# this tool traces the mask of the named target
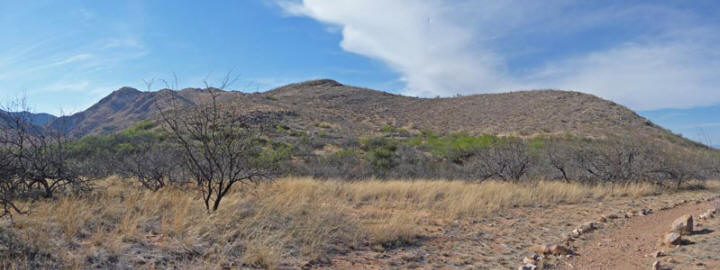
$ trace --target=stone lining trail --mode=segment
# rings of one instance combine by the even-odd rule
[[[674,220],[686,214],[690,214],[696,217],[715,205],[715,201],[709,202],[705,201],[700,203],[690,202],[665,210],[655,211],[650,215],[634,217],[626,220],[617,227],[600,230],[588,235],[586,239],[575,243],[577,255],[564,261],[557,265],[557,269],[651,269],[654,262],[659,259],[653,256],[658,250],[673,249],[669,247],[663,247],[660,242],[663,236],[669,231]]]

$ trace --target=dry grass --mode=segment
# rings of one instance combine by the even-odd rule
[[[614,197],[637,197],[658,194],[663,189],[651,184],[600,185],[593,186],[544,181],[522,184],[492,181],[488,181],[480,183],[461,181],[420,180],[410,181],[395,180],[387,181],[376,180],[351,182],[329,181],[319,181],[311,179],[301,178],[281,181],[265,187],[264,192],[276,192],[295,201],[309,202],[314,201],[330,201],[334,203],[340,203],[353,207],[368,205],[381,209],[396,209],[421,211],[429,211],[434,215],[449,218],[457,218],[465,216],[482,216],[507,207],[550,205],[560,203],[576,203],[588,200],[596,200]]]
[[[650,184],[588,186],[555,182],[542,182],[519,184],[489,181],[481,183],[429,180],[403,181],[380,181],[374,180],[353,182],[323,181],[304,178],[287,178],[246,190],[240,189],[225,199],[219,211],[208,215],[192,190],[168,189],[157,192],[146,191],[127,181],[112,178],[99,182],[94,192],[78,197],[67,197],[52,201],[33,202],[31,214],[16,217],[14,224],[7,223],[0,227],[9,227],[19,242],[40,254],[53,254],[49,264],[66,268],[109,267],[116,265],[132,265],[139,268],[210,268],[233,267],[281,268],[285,265],[295,266],[310,262],[322,262],[333,256],[357,249],[378,247],[384,249],[414,243],[423,233],[423,226],[465,218],[481,217],[506,208],[574,203],[620,197],[638,197],[657,194],[663,190]],[[720,189],[720,184],[712,183],[709,188]]]

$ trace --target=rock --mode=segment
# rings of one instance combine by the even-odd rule
[[[561,241],[567,245],[568,245],[574,240],[573,237],[565,233],[562,233],[561,236]]]
[[[676,232],[670,232],[665,235],[663,242],[667,245],[678,245],[681,243],[682,239],[680,234]]]
[[[661,268],[660,261],[655,261],[652,266],[652,269],[655,270],[660,270]]]
[[[619,216],[615,214],[611,214],[607,215],[607,218],[610,219],[615,219],[619,218]]]
[[[581,232],[579,233],[586,233],[591,231],[595,229],[596,227],[594,222],[590,221],[589,221],[579,225],[581,226],[577,229]]]
[[[661,257],[665,255],[662,251],[658,251],[654,253],[653,256],[653,257],[657,258]]]
[[[581,235],[583,233],[579,230],[581,229],[575,229],[572,231],[572,235],[575,237],[577,237]]]
[[[537,268],[538,267],[533,264],[527,264],[523,265],[522,264],[519,268],[518,266],[518,270],[536,270]]]
[[[693,228],[693,219],[691,215],[684,215],[674,221],[671,226],[671,231],[680,233],[680,234],[684,235],[688,235],[692,232]]]
[[[536,253],[537,254],[545,255],[550,253],[550,249],[548,246],[548,245],[543,244],[541,245],[537,245],[531,246],[529,250]]]
[[[570,249],[565,246],[561,245],[552,245],[548,248],[550,249],[550,253],[553,255],[559,256],[560,255],[566,255],[570,253]]]
[[[602,216],[598,217],[598,222],[605,222],[607,221],[607,217],[604,215],[600,215]]]
[[[530,257],[524,257],[523,262],[523,263],[527,265],[527,264],[536,265],[540,257],[538,254],[535,254]]]

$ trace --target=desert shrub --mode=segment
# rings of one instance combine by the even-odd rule
[[[456,163],[461,163],[466,159],[473,155],[476,150],[483,147],[487,147],[499,139],[495,136],[490,135],[472,136],[462,133],[456,133],[444,136],[436,135],[429,131],[424,131],[423,133],[408,140],[407,143],[429,152],[438,157],[446,159]]]
[[[388,135],[400,137],[406,137],[410,136],[410,132],[407,130],[403,128],[399,128],[391,125],[386,125],[380,128],[381,132],[385,133]]]
[[[103,135],[91,135],[68,142],[68,150],[74,163],[76,163],[82,175],[98,178],[102,177],[106,177],[113,174],[130,174],[127,162],[140,158],[138,152],[143,151],[147,148],[162,144],[163,145],[153,151],[169,151],[165,154],[169,157],[173,157],[172,148],[167,144],[163,144],[167,141],[167,135],[158,130],[153,122],[143,121],[125,130],[111,134]]]
[[[130,177],[140,182],[142,186],[151,190],[156,191],[168,185],[185,181],[180,161],[176,157],[180,156],[181,151],[171,144],[163,144],[155,143],[151,142],[134,145],[129,149],[125,150],[119,154],[121,175]]]
[[[394,168],[398,165],[397,160],[397,154],[394,152],[397,150],[398,144],[395,140],[384,137],[374,137],[365,140],[362,147],[367,153],[367,158],[371,168],[373,169],[375,175],[379,177],[384,177]]]
[[[167,135],[154,130],[155,125],[148,122],[141,122],[133,127],[122,132],[116,135],[113,147],[111,148],[114,153],[112,154],[118,162],[116,169],[118,174],[135,179],[141,183],[143,187],[156,191],[170,184],[184,181],[185,176],[182,169],[180,160],[177,158],[181,153],[177,146],[171,143],[167,139]]]
[[[351,149],[346,150],[342,150],[326,156],[310,156],[305,158],[303,163],[294,167],[291,174],[310,176],[321,179],[328,179],[332,178],[341,179],[362,179],[371,177],[373,172],[366,160],[359,151]]]
[[[47,253],[20,240],[13,231],[0,226],[0,244],[3,248],[0,248],[0,269],[53,269],[58,268],[57,262]]]
[[[392,178],[406,179],[421,178],[433,178],[437,177],[436,166],[434,166],[432,158],[425,153],[414,147],[404,144],[399,144],[394,153],[394,157],[396,165],[390,172],[389,175]]]

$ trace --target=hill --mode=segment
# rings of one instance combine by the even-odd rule
[[[40,130],[46,125],[56,120],[58,118],[53,115],[45,113],[33,113],[25,111],[19,112],[8,112],[0,109],[0,127],[8,126],[8,124],[13,123],[18,120],[28,123],[32,126],[38,130]]]
[[[177,92],[176,99],[171,94],[170,90],[166,89],[154,92],[144,92],[128,87],[123,87],[113,92],[86,110],[69,116],[60,117],[50,124],[51,128],[64,130],[75,137],[80,137],[90,134],[106,134],[121,130],[141,121],[154,119],[157,115],[158,109],[168,105],[172,101],[177,102],[179,106],[192,106],[203,102],[206,97],[201,89],[185,89]],[[236,92],[223,92],[223,95]]]
[[[53,115],[46,113],[33,113],[25,111],[21,112],[12,112],[11,115],[18,118],[22,119],[26,119],[26,121],[34,125],[39,126],[44,126],[47,124],[52,122],[57,119],[57,117]]]
[[[462,132],[474,135],[483,134],[522,136],[551,135],[569,135],[598,138],[613,136],[629,136],[661,139],[689,145],[693,143],[669,132],[621,105],[587,94],[569,91],[547,90],[522,91],[497,94],[484,94],[447,98],[421,98],[398,95],[376,90],[344,85],[335,81],[324,79],[287,85],[266,92],[249,94],[235,91],[218,91],[220,102],[231,103],[247,111],[277,111],[292,112],[285,120],[290,127],[312,132],[318,130],[334,136],[366,136],[378,133],[384,128],[404,129],[413,134],[428,129],[439,133]],[[61,127],[77,137],[92,134],[109,133],[126,128],[139,121],[155,119],[158,109],[168,105],[172,97],[167,89],[154,92],[144,92],[125,87],[115,91],[85,111],[53,121],[52,126],[56,128]],[[190,88],[177,91],[177,100],[183,106],[194,106],[208,101],[207,90]]]

